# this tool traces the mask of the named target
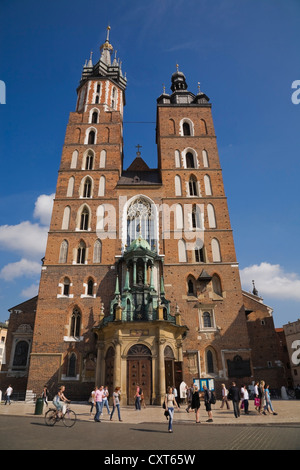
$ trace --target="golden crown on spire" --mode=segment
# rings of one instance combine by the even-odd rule
[[[108,24],[107,29],[107,35],[105,43],[104,43],[100,46],[100,50],[105,49],[113,51],[113,47],[109,42],[109,32],[111,28]]]

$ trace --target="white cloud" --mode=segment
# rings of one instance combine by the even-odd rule
[[[40,283],[35,283],[26,288],[21,291],[21,296],[24,298],[30,298],[34,297],[38,294],[39,284]]]
[[[20,261],[8,264],[1,269],[0,273],[0,277],[6,281],[10,281],[16,278],[21,277],[30,277],[35,276],[40,274],[41,270],[41,263],[40,263],[22,258]]]
[[[47,239],[48,227],[37,224],[32,224],[29,220],[16,225],[4,225],[0,226],[0,248],[2,249],[21,253],[28,258],[38,255],[44,255]]]
[[[36,218],[40,219],[41,224],[49,226],[50,224],[51,217],[53,205],[53,200],[55,196],[55,194],[51,194],[49,195],[40,195],[36,201],[35,203],[34,216]]]
[[[300,301],[300,277],[298,274],[285,272],[284,268],[278,264],[274,265],[263,261],[260,265],[253,265],[240,270],[241,280],[244,290],[249,291],[252,287],[252,280],[253,280],[260,296],[263,297],[267,296],[279,299],[284,299]]]

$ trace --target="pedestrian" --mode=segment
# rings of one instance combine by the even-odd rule
[[[146,408],[145,399],[143,391],[141,393],[141,407]]]
[[[247,414],[249,414],[249,410],[248,412],[249,406],[249,393],[247,389],[246,385],[243,384],[241,388],[241,394],[242,400],[241,409],[244,409],[244,413]]]
[[[192,397],[194,384],[192,384],[190,388],[189,386],[187,389],[187,397],[188,405],[186,409],[186,410],[189,414],[189,410],[191,409]]]
[[[212,415],[211,404],[212,398],[212,394],[211,390],[207,389],[207,385],[203,385],[204,395],[204,401],[206,410],[208,414],[208,420],[205,422],[213,422]]]
[[[270,408],[273,415],[277,415],[277,414],[274,410],[272,404],[271,398],[270,396],[269,385],[266,385],[265,388],[265,399],[264,412],[263,412],[265,415],[267,410],[269,414],[270,412],[269,408]]]
[[[173,393],[172,392],[172,387],[169,386],[167,392],[167,394],[165,396],[165,403],[166,411],[168,411],[169,415],[168,429],[169,433],[172,433],[173,431],[173,426],[174,408],[174,404],[178,410],[178,406]]]
[[[229,408],[230,410],[230,407],[227,396],[228,396],[228,391],[225,385],[226,384],[222,384],[222,391],[221,389],[222,395],[222,403],[220,408],[222,409],[224,406],[225,403],[228,410]]]
[[[60,386],[58,393],[54,396],[53,401],[53,403],[57,411],[57,415],[58,417],[62,417],[66,411],[66,407],[65,403],[70,403],[70,402],[64,394],[65,390],[65,386]],[[61,403],[62,401],[63,403],[63,404]]]
[[[240,417],[240,410],[239,403],[241,399],[241,396],[240,389],[237,387],[235,382],[232,382],[232,385],[229,390],[228,397],[231,401],[232,399],[234,414],[236,418]]]
[[[90,405],[91,403],[90,412],[90,416],[92,416],[94,405],[95,407],[95,394],[97,387],[96,387],[92,390],[89,400]]]
[[[195,385],[194,390],[192,397],[192,401],[191,408],[195,410],[196,422],[196,423],[200,423],[200,405],[201,407],[200,400],[200,393],[197,386],[196,387]]]
[[[119,421],[122,421],[120,411],[120,396],[121,392],[120,387],[116,387],[114,392],[113,395],[113,408],[110,417],[110,419],[111,421],[115,410],[115,408],[117,408]]]
[[[108,387],[106,385],[103,390],[103,400],[102,411],[105,406],[106,408],[109,416],[110,414],[109,403],[108,399],[109,395]]]
[[[5,405],[6,405],[8,401],[9,405],[11,404],[11,397],[13,390],[13,389],[10,384],[9,386],[6,390],[5,395],[6,396]]]
[[[135,396],[135,409],[137,410],[141,410],[141,402],[140,404],[141,399],[141,395],[142,391],[141,387],[137,384]]]
[[[259,387],[259,382],[257,382],[259,381],[255,382],[254,389],[254,398],[255,410],[258,411],[259,411],[259,406],[260,402],[259,395],[259,390],[258,385]]]
[[[48,408],[48,399],[49,395],[48,390],[46,384],[43,389],[42,396],[43,401]]]
[[[259,384],[258,391],[260,402],[258,411],[261,415],[264,408],[265,400],[265,395],[264,391],[265,383],[262,379]]]
[[[101,388],[96,387],[95,390],[95,397],[96,413],[94,417],[94,421],[97,422],[101,422],[100,420],[100,416],[102,411],[103,393],[103,386],[99,387]]]

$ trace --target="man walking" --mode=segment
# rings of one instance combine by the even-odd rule
[[[239,403],[241,399],[241,396],[240,389],[237,387],[235,382],[232,382],[232,385],[229,390],[228,398],[232,400],[233,406],[234,414],[236,418],[240,417],[240,408]]]
[[[10,406],[11,402],[10,397],[11,397],[13,390],[13,389],[10,384],[9,387],[7,389],[5,393],[6,397],[5,404],[6,406],[7,402],[8,402]]]

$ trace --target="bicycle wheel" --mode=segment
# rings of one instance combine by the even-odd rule
[[[56,414],[56,410],[54,409],[49,409],[45,414],[45,421],[47,426],[53,426],[55,423],[57,419]]]
[[[72,427],[75,423],[77,419],[76,414],[74,411],[68,409],[64,415],[63,418],[63,424],[67,427]]]

